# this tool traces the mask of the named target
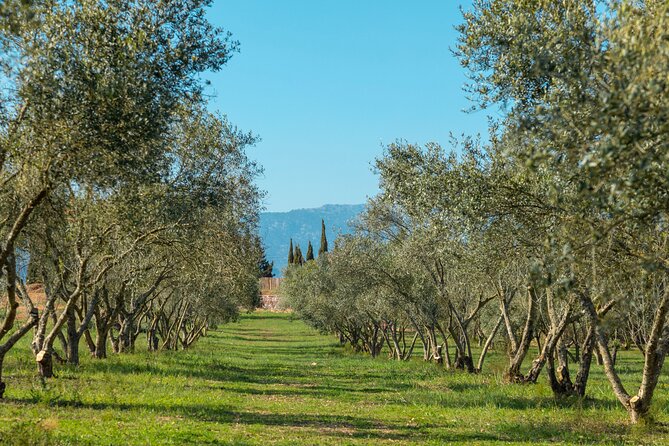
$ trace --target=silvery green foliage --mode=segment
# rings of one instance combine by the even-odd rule
[[[669,345],[669,293],[666,286],[669,261],[666,225],[669,207],[668,89],[669,85],[669,5],[663,1],[580,1],[478,0],[465,15],[456,52],[469,76],[468,90],[476,107],[494,107],[501,112],[486,146],[469,137],[455,143],[451,154],[435,143],[418,146],[402,141],[389,145],[375,166],[380,178],[380,194],[369,202],[355,237],[342,239],[330,255],[329,267],[296,271],[287,281],[308,280],[314,295],[329,298],[299,301],[304,309],[318,301],[326,311],[316,312],[321,328],[342,332],[334,326],[342,318],[355,318],[358,328],[368,324],[388,328],[382,308],[399,310],[426,345],[435,344],[431,331],[444,331],[443,341],[455,344],[457,358],[469,355],[470,337],[494,332],[500,308],[514,379],[534,381],[545,364],[555,394],[575,388],[555,372],[566,368],[564,345],[582,344],[586,355],[579,359],[580,391],[584,391],[591,353],[596,347],[618,400],[629,410],[633,421],[646,416]],[[627,392],[617,376],[611,348],[623,344],[636,345],[646,355],[642,383],[636,396]],[[533,336],[545,345],[525,376],[519,370]]]
[[[42,373],[49,377],[55,340],[65,331],[67,360],[76,363],[77,357],[71,346],[95,323],[97,335],[103,337],[91,349],[106,345],[108,335],[116,352],[133,348],[138,333],[149,332],[150,348],[186,348],[206,331],[207,326],[236,317],[240,308],[253,308],[257,294],[257,264],[259,257],[257,227],[260,193],[253,182],[260,169],[246,157],[246,149],[257,140],[252,134],[239,131],[223,117],[206,112],[201,72],[220,69],[238,48],[228,33],[213,27],[204,16],[210,1],[87,1],[79,2],[5,2],[0,9],[0,49],[3,119],[0,123],[0,209],[3,214],[0,253],[3,264],[17,247],[30,254],[30,276],[44,285],[48,300],[39,319],[32,346]],[[32,305],[28,296],[23,293],[25,305]],[[107,353],[94,352],[100,359]]]

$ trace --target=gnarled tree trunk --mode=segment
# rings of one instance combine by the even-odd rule
[[[645,358],[641,384],[636,395],[630,395],[625,388],[616,370],[612,355],[609,349],[608,340],[603,328],[598,323],[598,314],[590,297],[585,293],[580,293],[581,301],[584,309],[593,324],[597,324],[595,328],[595,336],[598,349],[602,357],[605,373],[618,400],[628,411],[632,423],[649,420],[649,412],[654,392],[659,380],[666,355],[669,350],[669,326],[667,326],[667,318],[669,311],[669,290],[662,284],[659,294],[660,300],[656,309],[650,334],[645,349]]]
[[[524,377],[520,370],[525,357],[529,349],[533,337],[536,320],[536,313],[537,297],[534,287],[528,285],[527,296],[528,294],[527,304],[528,308],[527,315],[521,339],[519,343],[515,341],[515,337],[512,332],[508,332],[512,347],[515,343],[516,348],[511,350],[510,355],[510,362],[506,372],[506,377],[509,382],[524,382]],[[506,312],[506,305],[502,305],[502,311]],[[504,318],[508,320],[508,315]],[[507,326],[507,330],[511,326]]]
[[[6,275],[7,310],[0,331],[0,340],[2,340],[13,327],[15,322],[17,311],[19,305],[16,297],[17,291],[16,284],[17,280],[16,271],[16,261],[13,252],[7,255],[5,263]],[[25,323],[7,338],[0,346],[0,398],[4,398],[4,393],[6,389],[6,384],[2,378],[3,365],[5,356],[18,341],[31,329],[37,324],[39,318],[37,309],[32,304],[26,292],[23,297],[29,312],[28,318]]]

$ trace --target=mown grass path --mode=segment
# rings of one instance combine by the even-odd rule
[[[142,351],[98,361],[86,358],[78,368],[59,368],[57,378],[42,386],[35,377],[32,359],[27,351],[13,351],[6,365],[7,400],[0,404],[0,444],[140,444],[144,445],[285,444],[578,444],[669,444],[669,435],[664,428],[631,429],[625,413],[614,401],[598,367],[594,372],[588,401],[555,401],[545,383],[532,386],[510,386],[501,382],[502,357],[492,355],[488,372],[477,376],[445,371],[419,361],[400,363],[353,354],[336,345],[332,337],[320,335],[286,314],[258,312],[212,332],[190,351],[153,354]],[[656,417],[667,422],[669,408],[666,379],[658,390]],[[630,360],[621,365],[631,370],[641,365],[630,352]]]

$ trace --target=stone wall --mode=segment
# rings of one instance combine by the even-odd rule
[[[278,293],[280,285],[283,279],[279,278],[259,278],[259,285],[261,296],[261,308],[269,310],[276,310],[279,300],[279,295]]]

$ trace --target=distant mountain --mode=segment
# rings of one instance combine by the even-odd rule
[[[364,205],[336,205],[328,204],[319,208],[309,209],[299,209],[286,212],[271,212],[261,213],[260,220],[260,235],[263,241],[268,261],[274,261],[274,274],[278,277],[282,277],[282,270],[286,267],[290,240],[292,238],[294,244],[299,244],[304,255],[306,254],[308,242],[311,241],[314,247],[314,252],[316,256],[320,245],[321,225],[321,218],[325,221],[328,244],[331,250],[334,246],[334,241],[338,234],[350,233],[351,229],[348,223],[359,215],[364,210]]]

